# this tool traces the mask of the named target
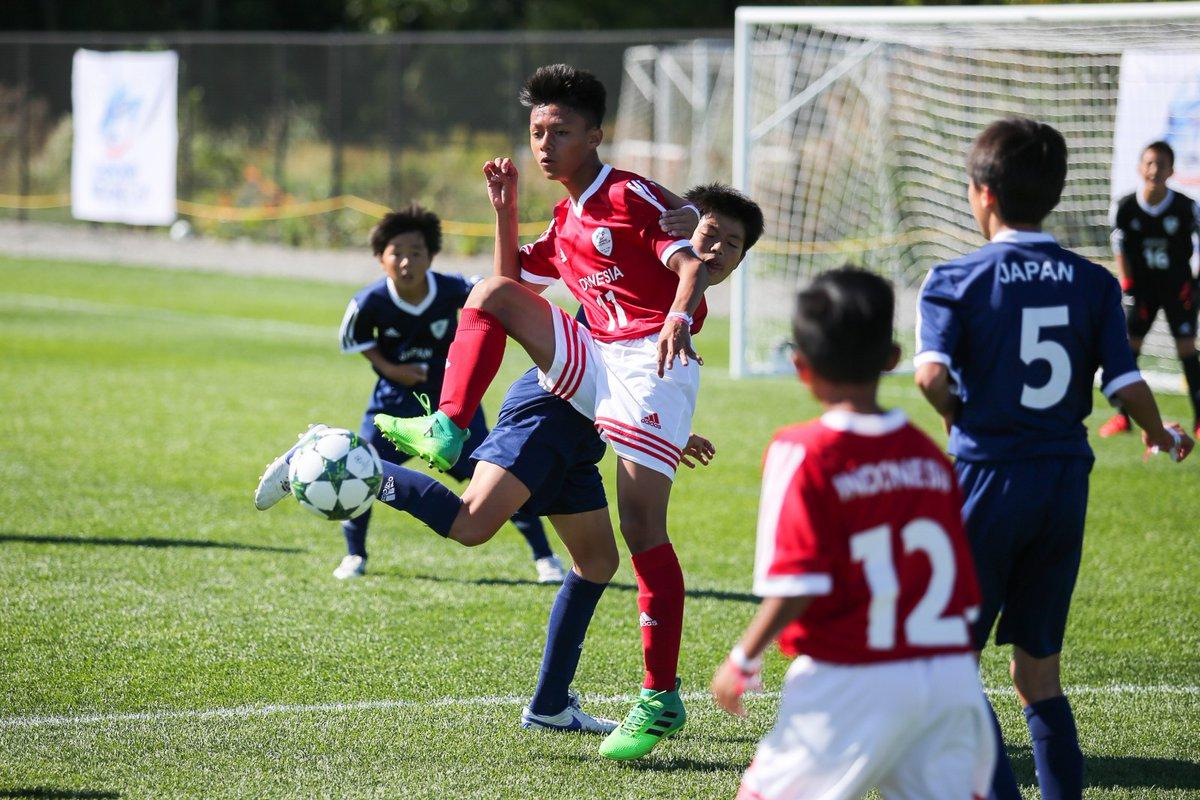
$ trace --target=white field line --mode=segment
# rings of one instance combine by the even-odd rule
[[[28,293],[0,293],[0,308],[42,310],[117,317],[139,321],[150,320],[199,325],[209,328],[219,328],[222,332],[254,334],[273,334],[323,340],[336,344],[337,336],[337,324],[319,325],[256,318],[183,311],[131,304],[102,302]]]
[[[16,717],[0,717],[0,730],[130,722],[189,721],[232,718],[237,719],[278,715],[323,714],[447,706],[521,706],[527,702],[527,697],[512,695],[497,695],[467,698],[446,697],[429,700],[385,700],[312,704],[274,704],[191,710],[169,710],[123,713],[102,713],[71,715]],[[1107,686],[1085,686],[1067,687],[1067,696],[1200,696],[1200,686],[1115,684]],[[637,696],[631,695],[591,696],[584,698],[588,703],[609,704],[624,704],[633,702]],[[692,702],[708,699],[708,692],[685,692],[683,698]],[[996,687],[984,690],[990,696],[1003,696],[1012,693],[1011,687]],[[779,699],[780,691],[770,691],[755,696],[764,699]]]

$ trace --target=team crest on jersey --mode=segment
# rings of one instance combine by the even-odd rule
[[[611,231],[606,227],[600,227],[595,230],[592,235],[592,241],[598,251],[606,257],[611,255],[613,247],[613,241]]]
[[[1130,223],[1131,228],[1136,231],[1140,231],[1142,227],[1140,220],[1136,219],[1132,219]]]
[[[440,340],[443,338],[447,331],[449,323],[449,319],[434,320],[430,325],[430,330],[434,337]]]
[[[1177,217],[1173,216],[1168,216],[1163,219],[1163,224],[1165,232],[1169,235],[1174,235],[1177,231],[1179,227],[1179,221]]]

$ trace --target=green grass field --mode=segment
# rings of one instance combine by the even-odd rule
[[[722,716],[701,692],[754,609],[749,590],[761,452],[773,430],[817,410],[793,380],[735,382],[725,377],[725,328],[715,322],[697,341],[708,362],[696,428],[717,442],[717,461],[678,481],[670,524],[690,588],[681,668],[691,721],[684,731],[642,762],[620,765],[599,759],[594,737],[529,735],[515,724],[533,686],[553,587],[535,585],[526,545],[511,527],[486,547],[467,552],[384,507],[375,513],[368,578],[341,584],[329,575],[345,550],[339,527],[308,516],[289,500],[267,513],[254,512],[250,498],[260,468],[313,420],[355,427],[373,380],[363,358],[339,355],[335,331],[352,287],[102,266],[0,260],[0,625],[0,797],[100,797],[731,798],[755,744],[773,719],[775,696],[755,699],[748,722]],[[1087,543],[1064,664],[1088,762],[1089,798],[1200,798],[1200,551],[1196,531],[1196,464],[1142,463],[1140,447],[1130,438],[1098,442]],[[641,676],[634,580],[626,561],[599,607],[576,684],[590,709],[620,717]],[[1011,692],[994,697],[1027,795],[1037,795],[1023,720]],[[905,407],[929,431],[937,427],[905,376],[885,383],[884,402]],[[1007,683],[1004,654],[993,649],[985,657],[984,680],[992,688]],[[491,411],[525,358],[513,348],[488,402]],[[767,688],[778,689],[785,663],[776,655],[767,662]],[[1186,418],[1184,398],[1163,399],[1168,418]]]

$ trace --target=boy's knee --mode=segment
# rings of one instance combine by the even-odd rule
[[[619,557],[615,550],[611,554],[607,553],[576,562],[574,567],[581,577],[590,582],[600,584],[608,584],[615,575],[619,565]]]
[[[467,306],[481,309],[493,313],[504,306],[507,300],[520,285],[511,279],[499,276],[489,276],[478,283],[474,286],[467,300]]]
[[[476,547],[484,544],[494,537],[496,530],[480,525],[476,522],[469,519],[465,521],[456,521],[450,532],[449,538],[466,547]]]
[[[1043,658],[1035,658],[1015,648],[1010,670],[1014,686],[1024,703],[1031,704],[1062,695],[1060,671],[1060,660],[1057,654]]]

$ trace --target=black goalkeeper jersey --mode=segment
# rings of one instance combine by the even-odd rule
[[[1128,271],[1135,285],[1158,284],[1178,285],[1192,279],[1190,262],[1194,247],[1193,237],[1198,227],[1198,210],[1194,201],[1184,194],[1169,190],[1166,198],[1157,205],[1148,209],[1140,202],[1137,193],[1132,193],[1115,202],[1110,212],[1114,250],[1124,255]]]

